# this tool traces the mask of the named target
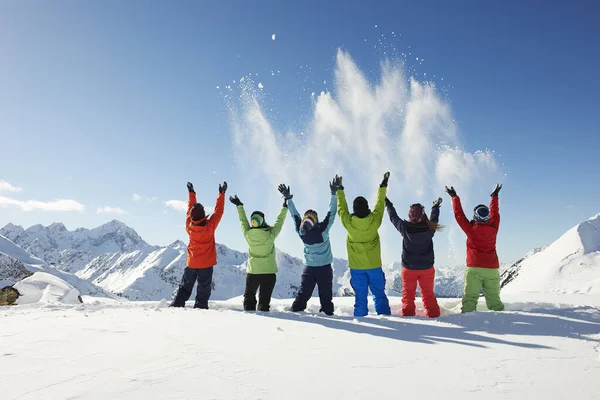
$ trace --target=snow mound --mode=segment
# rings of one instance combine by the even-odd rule
[[[20,296],[15,303],[19,305],[37,303],[45,303],[78,304],[82,303],[79,292],[73,286],[61,279],[48,273],[42,272],[37,272],[30,276],[15,284],[13,287],[19,291]]]
[[[570,229],[552,244],[546,247],[532,252],[516,263],[503,274],[503,293],[537,292],[556,293],[577,293],[600,294],[600,213]]]

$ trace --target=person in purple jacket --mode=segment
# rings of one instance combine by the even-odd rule
[[[398,215],[391,201],[386,197],[386,206],[390,220],[403,237],[402,264],[402,316],[415,316],[415,302],[417,283],[420,287],[422,298],[426,311],[427,317],[435,318],[440,316],[440,309],[434,291],[434,282],[435,276],[433,238],[435,232],[441,230],[442,226],[438,224],[439,218],[440,206],[442,199],[440,198],[433,203],[430,219],[426,215],[424,206],[418,203],[411,205],[408,215],[408,221],[401,219]]]

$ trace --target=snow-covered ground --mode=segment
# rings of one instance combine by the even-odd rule
[[[509,311],[501,313],[479,312],[466,315],[456,314],[460,300],[442,299],[444,316],[436,320],[399,317],[400,299],[392,298],[394,316],[357,319],[351,316],[353,298],[336,298],[336,317],[327,317],[312,313],[294,314],[286,311],[292,301],[275,299],[272,313],[248,313],[241,311],[241,299],[211,302],[211,311],[166,308],[166,302],[116,302],[110,299],[85,297],[82,306],[31,304],[0,309],[0,358],[3,368],[0,380],[1,399],[304,399],[500,399],[541,398],[546,399],[600,399],[600,295],[537,295],[504,297]],[[319,305],[313,302],[308,311],[316,312]]]

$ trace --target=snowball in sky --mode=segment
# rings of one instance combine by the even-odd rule
[[[261,89],[265,88],[264,87],[262,83],[260,81],[258,84],[258,88]]]
[[[276,34],[272,34],[272,36],[271,37],[273,41],[276,40]]]

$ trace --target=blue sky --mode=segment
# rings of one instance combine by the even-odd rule
[[[232,190],[274,218],[279,200],[276,189],[260,196],[271,199],[263,205],[255,199],[253,179],[239,163],[232,145],[232,128],[224,87],[251,73],[264,85],[259,96],[270,122],[281,131],[300,130],[312,116],[311,92],[331,91],[337,48],[348,52],[369,81],[378,81],[380,62],[385,58],[400,59],[405,52],[407,74],[435,82],[441,96],[450,104],[464,150],[493,149],[506,174],[501,202],[502,224],[498,249],[503,260],[516,259],[533,247],[549,243],[578,222],[600,212],[597,157],[600,148],[599,75],[600,5],[596,2],[509,1],[505,2],[378,2],[340,1],[316,2],[142,2],[13,1],[0,3],[0,141],[3,150],[0,180],[22,190],[0,185],[0,225],[10,222],[26,225],[63,221],[68,228],[93,227],[115,218],[126,222],[151,244],[167,244],[185,236],[182,213],[166,206],[165,201],[186,199],[185,181],[194,182],[202,202],[212,206],[219,182],[227,179]],[[233,208],[229,203],[216,239],[240,251],[245,248]],[[288,232],[280,247],[295,255],[301,255],[302,247]],[[453,226],[448,198],[439,187],[436,192],[446,200],[441,222]],[[343,231],[334,229],[336,256],[343,256]],[[46,203],[66,198],[84,206],[83,212],[71,203],[61,205],[70,211],[55,211],[60,205]],[[448,262],[443,236],[438,248],[438,264]],[[327,189],[317,204],[305,204],[325,212]],[[469,211],[478,202],[487,202],[487,196],[464,205]],[[107,206],[126,213],[97,212]],[[481,191],[488,193],[496,182],[491,182]],[[143,197],[134,202],[133,193]]]

